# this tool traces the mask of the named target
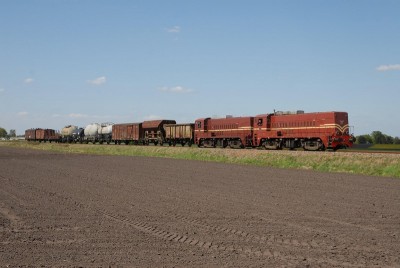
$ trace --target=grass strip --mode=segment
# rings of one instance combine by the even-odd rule
[[[400,178],[400,154],[376,153],[338,152],[316,152],[294,151],[273,151],[250,149],[209,149],[193,147],[143,146],[109,145],[43,143],[19,141],[8,141],[6,142],[0,142],[0,146],[8,146],[20,148],[34,149],[58,152],[63,153],[71,153],[105,155],[135,156],[158,157],[193,160],[240,164],[281,168],[303,169],[327,172],[339,172],[368,175]]]

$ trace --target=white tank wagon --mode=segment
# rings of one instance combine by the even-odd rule
[[[100,128],[101,130],[101,125],[97,123],[93,123],[88,125],[87,125],[84,130],[84,140],[86,143],[91,142],[94,144],[98,141],[98,136]]]
[[[104,143],[105,141],[108,145],[111,142],[112,138],[112,127],[114,124],[115,123],[111,123],[107,122],[108,123],[102,123],[98,131],[98,140],[100,144]]]
[[[101,144],[105,143],[109,144],[111,142],[112,136],[112,129],[113,123],[107,123],[102,123],[101,124],[97,123],[93,123],[86,126],[84,130],[84,140],[86,143],[91,142],[94,144],[98,142]]]
[[[73,133],[78,129],[78,127],[73,125],[68,125],[63,128],[62,128],[60,132],[61,136],[61,142],[66,142],[70,143],[74,141]]]

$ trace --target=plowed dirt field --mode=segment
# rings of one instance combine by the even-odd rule
[[[189,267],[193,266],[210,267],[370,267],[400,267],[400,180],[396,179],[281,169],[155,158],[65,154],[0,147],[0,266],[84,266]]]

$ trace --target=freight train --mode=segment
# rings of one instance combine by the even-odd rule
[[[157,145],[174,145],[179,144],[183,146],[195,144],[199,147],[220,148],[260,148],[273,150],[301,148],[310,151],[334,150],[351,147],[356,140],[350,132],[350,127],[348,121],[348,114],[344,112],[325,112],[305,113],[301,111],[292,112],[288,111],[244,117],[236,117],[228,116],[224,118],[199,118],[193,123],[177,124],[175,120],[155,120],[136,123],[112,124],[113,123],[91,124],[82,129],[75,126],[69,125],[63,128],[60,133],[49,129],[30,129],[25,131],[25,139],[29,141],[49,142],[104,143],[146,145],[152,144]]]

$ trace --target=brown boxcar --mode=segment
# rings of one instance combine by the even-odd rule
[[[36,129],[30,129],[25,131],[25,139],[29,141],[34,141],[45,142],[49,141],[50,142],[58,142],[60,139],[60,134],[58,133],[53,129],[42,129],[38,128]]]
[[[163,126],[166,124],[176,124],[176,120],[153,120],[149,121],[144,121],[142,124],[143,129],[144,133],[144,142],[147,146],[150,143],[154,143],[156,146],[158,143],[162,146],[165,141],[165,131]]]
[[[352,146],[354,139],[349,133],[348,114],[345,112],[327,112],[305,113],[302,111],[295,112],[278,112],[271,114],[259,115],[254,118],[254,129],[253,144],[256,146],[263,146],[268,149],[273,149],[290,148],[288,149],[303,148],[306,150],[318,150],[347,148]]]
[[[144,138],[142,127],[142,123],[127,123],[123,124],[114,124],[112,127],[112,140],[115,144],[119,144],[123,143],[128,144],[131,142],[135,144],[138,144],[143,142],[143,136]]]
[[[194,124],[190,123],[186,123],[188,124],[166,124],[164,125],[165,137],[165,142],[169,144],[175,146],[176,144],[180,144],[183,146],[188,143],[188,147],[192,145],[194,141]]]
[[[25,140],[30,141],[35,141],[36,139],[36,130],[34,129],[29,129],[25,131]]]
[[[219,147],[224,148],[229,145],[232,148],[239,148],[250,147],[252,146],[253,126],[254,117],[228,117],[226,118],[213,119],[211,118],[205,118],[197,119],[195,123],[195,143],[200,147]]]

